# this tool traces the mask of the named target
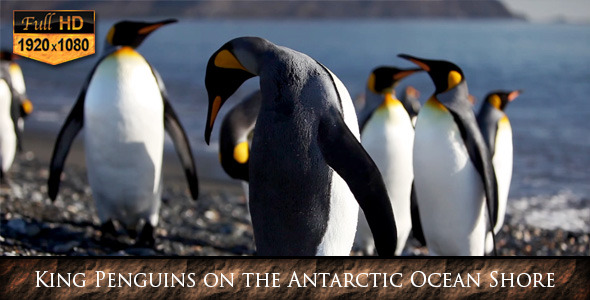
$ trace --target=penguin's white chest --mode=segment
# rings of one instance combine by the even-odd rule
[[[127,219],[132,222],[141,217],[148,217],[157,223],[157,211],[159,207],[160,181],[164,139],[163,112],[163,102],[157,82],[149,66],[143,57],[129,48],[123,48],[103,60],[97,68],[89,85],[85,100],[84,117],[86,156],[89,181],[92,188],[99,216],[102,221],[111,217]]]
[[[419,114],[416,126],[413,162],[414,166],[415,184],[422,225],[427,244],[432,255],[484,255],[485,224],[484,219],[484,192],[481,178],[471,161],[458,127],[450,113],[438,103],[430,99]]]
[[[367,152],[372,158],[380,170],[387,188],[395,218],[398,236],[398,246],[396,250],[397,255],[401,254],[407,238],[411,229],[410,200],[411,188],[413,180],[412,152],[414,139],[414,129],[408,114],[397,99],[392,105],[383,106],[377,109],[364,128],[362,136],[362,143]],[[370,230],[363,215],[359,214],[360,218],[356,241],[362,244],[360,235],[364,234],[371,237]]]
[[[499,199],[498,208],[498,221],[494,229],[496,233],[501,229],[504,219],[509,191],[511,181],[513,162],[513,155],[512,132],[510,124],[507,117],[505,117],[498,122],[498,127],[495,142],[495,150],[493,158],[493,163],[496,175],[498,186],[498,195]]]
[[[12,96],[10,89],[6,81],[0,78],[0,166],[5,173],[9,169],[13,162],[16,150],[16,135],[13,121],[12,120],[10,112],[11,112]]]
[[[349,256],[353,244],[356,231],[359,208],[358,203],[344,179],[333,170],[332,177],[330,199],[330,209],[326,231],[317,250],[316,255],[323,256],[332,256],[336,255],[343,256]],[[330,72],[339,94],[343,112],[343,118],[350,131],[354,134],[357,139],[360,139],[359,135],[358,123],[352,100],[347,90],[340,80],[332,73]]]

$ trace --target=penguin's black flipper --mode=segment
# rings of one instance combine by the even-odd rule
[[[197,200],[199,192],[198,185],[198,179],[194,160],[191,148],[184,130],[175,113],[167,99],[164,97],[164,126],[174,143],[176,151],[179,157],[184,170],[191,193],[192,199]]]
[[[425,238],[421,224],[420,216],[414,182],[412,182],[411,195],[411,211],[412,229],[412,233],[414,237],[422,244],[420,245],[426,246]]]
[[[87,84],[86,84],[79,97],[63,125],[61,129],[55,144],[49,168],[50,172],[48,182],[48,193],[51,200],[54,201],[59,190],[60,180],[66,158],[72,143],[78,133],[83,128],[84,108],[84,100],[86,92]]]
[[[197,199],[199,194],[197,173],[192,151],[185,132],[175,112],[169,102],[166,89],[163,81],[157,70],[150,65],[151,70],[156,80],[159,87],[164,104],[164,128],[167,131],[173,142],[186,176],[193,201]]]
[[[318,132],[318,142],[324,158],[329,166],[333,168],[346,182],[357,200],[365,215],[374,238],[379,256],[394,256],[397,240],[397,231],[394,217],[387,191],[380,172],[371,158],[360,143],[346,125],[339,112],[333,111],[320,118]]]
[[[503,112],[495,108],[490,104],[487,101],[483,103],[479,113],[476,118],[480,129],[485,141],[486,141],[490,154],[493,157],[495,150],[495,141],[498,128],[498,121],[504,116]]]
[[[105,52],[95,65],[87,77],[83,85],[83,87],[73,107],[65,121],[61,129],[55,144],[49,169],[50,172],[48,182],[48,193],[51,200],[54,201],[59,190],[60,180],[66,158],[72,143],[76,136],[83,127],[84,119],[84,106],[86,93],[93,75],[97,67],[104,58],[114,51],[112,48],[110,51]]]

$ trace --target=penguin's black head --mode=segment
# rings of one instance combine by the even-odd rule
[[[461,69],[453,63],[447,61],[437,60],[431,60],[419,58],[404,54],[397,55],[414,63],[424,70],[429,74],[435,85],[435,94],[439,94],[447,91],[459,85],[464,79],[464,75]]]
[[[104,46],[129,46],[133,48],[138,47],[149,34],[164,25],[177,22],[177,19],[169,19],[151,23],[145,22],[123,21],[119,22],[112,26],[107,35],[106,40],[107,44]]]
[[[11,61],[17,58],[18,58],[18,56],[14,54],[12,53],[14,52],[4,49],[3,48],[0,52],[0,60],[9,61]]]
[[[422,71],[422,69],[400,69],[396,67],[381,66],[373,70],[370,75],[368,81],[367,85],[369,90],[377,94],[381,94],[389,92],[392,92],[395,87],[396,87],[400,80],[418,71]]]
[[[503,111],[508,103],[509,103],[519,96],[522,92],[522,90],[508,91],[503,90],[494,91],[489,93],[486,97],[486,101],[497,109],[498,109]]]
[[[234,53],[232,43],[228,42],[213,54],[209,60],[206,71],[205,82],[209,100],[208,114],[206,122],[205,139],[208,145],[210,141],[210,137],[214,122],[221,107],[227,100],[246,80],[256,75],[246,69],[238,59]]]

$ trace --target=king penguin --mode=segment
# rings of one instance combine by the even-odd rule
[[[413,179],[412,156],[414,133],[413,125],[409,114],[395,95],[395,88],[401,79],[421,69],[412,69],[406,70],[393,67],[382,66],[375,69],[371,72],[367,84],[364,109],[359,113],[359,122],[362,144],[379,168],[386,186],[396,222],[397,232],[397,246],[395,254],[400,256],[412,227],[410,207],[410,197]],[[355,248],[360,249],[367,255],[374,255],[374,244],[367,221],[362,213],[359,213],[359,222],[355,239]]]
[[[497,234],[503,226],[512,174],[513,160],[513,152],[512,131],[510,123],[508,118],[504,112],[506,106],[520,95],[522,91],[518,90],[512,91],[508,91],[500,90],[489,93],[486,97],[477,116],[477,121],[490,152],[498,184],[498,210],[496,224],[493,229],[493,233]],[[486,239],[486,253],[492,252],[492,241],[491,232]]]
[[[6,178],[5,177],[7,172],[13,163],[17,147],[17,133],[16,120],[11,112],[15,104],[10,87],[10,79],[5,69],[0,67],[0,182],[4,183]]]
[[[249,153],[250,143],[249,138],[255,126],[260,107],[261,99],[261,92],[258,90],[248,96],[241,102],[236,105],[227,113],[222,122],[220,131],[219,152],[219,156],[221,164],[224,170],[230,177],[248,182],[249,180]]]
[[[33,110],[33,104],[29,99],[26,91],[26,87],[22,70],[20,66],[16,61],[18,56],[7,50],[0,51],[0,67],[4,70],[5,74],[4,76],[13,97],[14,104],[11,108],[11,115],[14,121],[17,139],[17,151],[21,153],[23,147],[24,120],[28,117]]]
[[[283,256],[300,255],[349,255],[352,247],[357,223],[359,203],[367,217],[380,255],[389,256],[394,254],[397,236],[394,217],[384,183],[378,169],[359,141],[358,123],[348,91],[336,76],[319,62],[304,54],[257,37],[240,37],[227,42],[211,56],[207,66],[205,82],[209,98],[209,107],[204,139],[209,143],[211,131],[218,112],[223,103],[249,78],[259,76],[262,99],[253,135],[249,163],[250,200],[249,205],[258,255],[278,255]]]
[[[76,102],[62,127],[55,144],[50,166],[50,174],[48,182],[48,192],[51,199],[55,199],[59,190],[60,177],[68,151],[76,135],[84,125],[87,175],[102,228],[103,236],[116,234],[113,221],[118,220],[133,237],[136,227],[144,223],[136,244],[149,247],[155,244],[154,229],[158,223],[161,200],[161,173],[164,144],[164,130],[168,132],[174,144],[185,172],[193,200],[199,195],[196,169],[189,142],[176,114],[171,107],[163,82],[158,74],[143,57],[135,50],[150,33],[164,25],[172,23],[177,20],[167,20],[151,23],[124,21],[115,24],[106,35],[105,53],[92,70],[85,82]]]
[[[256,122],[258,115],[262,96],[259,89],[248,96],[241,102],[234,106],[225,116],[221,125],[219,140],[219,156],[220,162],[225,172],[231,177],[242,181],[246,199],[248,200],[249,194],[249,188],[248,184],[249,178],[249,162],[251,138]]]
[[[461,69],[453,63],[439,60],[429,60],[401,54],[402,58],[409,60],[428,72],[435,85],[435,92],[421,109],[416,123],[413,162],[418,205],[423,232],[431,255],[447,255],[451,256],[484,255],[484,249],[486,233],[486,203],[490,223],[493,227],[498,203],[496,179],[490,155],[478,126],[471,104],[468,99],[468,91],[465,77]]]
[[[0,54],[0,181],[5,182],[5,176],[14,161],[15,156],[17,152],[22,151],[22,139],[24,127],[24,118],[32,112],[33,108],[32,104],[28,99],[24,82],[24,78],[20,66],[14,61],[15,55],[8,51],[1,51]]]
[[[406,86],[400,98],[400,100],[404,107],[407,111],[410,116],[413,125],[415,126],[417,116],[421,107],[419,100],[420,92],[412,86]]]

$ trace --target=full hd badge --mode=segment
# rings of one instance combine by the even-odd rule
[[[90,10],[79,11],[73,10],[58,10],[56,11],[13,11],[13,52],[21,56],[26,57],[50,64],[55,65],[93,54],[95,53],[95,12]]]

